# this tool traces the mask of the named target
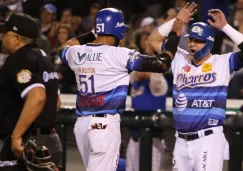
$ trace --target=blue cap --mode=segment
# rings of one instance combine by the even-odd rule
[[[55,14],[56,14],[57,10],[57,8],[52,4],[48,4],[44,5],[43,9],[44,9],[50,13]]]

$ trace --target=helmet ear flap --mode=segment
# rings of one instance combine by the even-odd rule
[[[211,51],[213,47],[214,42],[210,41],[207,41],[207,42],[204,47],[200,50],[196,52],[194,58],[195,56],[195,59],[199,60],[203,58],[203,57],[208,55]]]
[[[54,171],[58,170],[57,166],[52,162],[51,153],[50,155],[49,149],[44,146],[38,146],[35,141],[35,140],[31,138],[26,142],[24,152],[22,158],[27,169],[31,171],[38,170]]]

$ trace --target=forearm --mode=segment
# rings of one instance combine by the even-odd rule
[[[159,32],[161,36],[165,37],[169,37],[168,36],[172,29],[174,22],[176,19],[177,18],[174,18],[170,20],[162,25],[158,28],[158,32]]]
[[[69,46],[80,45],[80,44],[76,37],[74,38],[73,38],[69,40],[63,44],[59,47],[58,46],[58,50],[60,50],[67,46]]]
[[[173,31],[169,33],[168,41],[165,43],[165,46],[164,51],[169,53],[171,54],[170,56],[171,60],[173,60],[178,47],[179,42],[180,40],[180,36],[179,36]]]
[[[146,72],[152,72],[163,73],[167,72],[170,68],[171,67],[171,63],[177,50],[177,46],[179,42],[180,37],[174,32],[171,32],[169,35],[168,40],[165,45],[165,47],[164,51],[160,54],[156,56],[151,57],[146,55],[141,55],[141,54],[137,57],[133,57],[132,62],[129,63],[128,68],[131,70]]]
[[[61,103],[60,96],[58,94],[57,103],[57,113],[59,111],[61,107]]]
[[[166,37],[163,36],[159,34],[158,30],[156,30],[152,32],[148,38],[148,42],[151,47],[158,53],[159,53],[163,52],[161,50],[162,45],[163,47],[163,43],[166,38]]]
[[[46,97],[45,90],[42,88],[33,88],[37,90],[30,90],[30,92],[28,94],[23,108],[14,130],[13,129],[12,137],[18,138],[23,136],[26,131],[36,119],[38,117],[42,110],[44,106]]]
[[[238,31],[232,27],[228,24],[226,24],[221,30],[228,36],[229,36],[234,43],[238,46],[243,42],[243,34]],[[241,47],[238,47],[242,50],[243,49],[242,46],[243,46],[242,44]]]
[[[228,24],[226,24],[221,30],[230,37],[233,42],[238,46],[241,51],[237,56],[240,61],[241,61],[242,64],[243,62],[243,34],[238,31],[232,27]]]
[[[63,44],[58,48],[58,55],[60,50],[61,51],[64,47],[68,46],[81,45],[94,41],[96,39],[96,35],[91,31],[91,32],[86,33],[78,36],[69,40]]]
[[[148,39],[148,43],[152,46],[157,53],[161,53],[162,52],[161,48],[165,39],[167,38],[172,29],[173,24],[175,20],[176,19],[173,19],[169,21],[160,26],[158,29],[151,33],[151,34]]]
[[[149,56],[141,54],[138,54],[140,55],[136,57],[136,59],[129,62],[127,68],[132,71],[149,72],[163,73],[169,70],[171,61],[171,58],[169,54],[165,52],[162,53],[156,56]]]

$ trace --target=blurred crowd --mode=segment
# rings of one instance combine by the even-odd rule
[[[85,3],[78,1],[74,2],[73,0],[69,2],[74,5],[71,7],[65,8],[66,1],[60,0],[0,0],[0,21],[4,21],[13,12],[25,12],[37,18],[40,29],[40,34],[37,42],[38,46],[46,52],[55,66],[59,74],[61,93],[76,93],[76,83],[74,75],[67,65],[63,64],[56,54],[56,49],[62,44],[71,38],[89,31],[93,29],[95,14],[101,9],[110,5],[119,8],[123,11],[126,18],[126,22],[130,28],[127,31],[125,39],[120,42],[119,46],[131,48],[135,49],[144,54],[153,55],[154,53],[153,49],[148,45],[147,40],[150,33],[153,29],[176,16],[178,12],[185,4],[188,0],[162,0],[161,2],[153,0],[148,1],[143,0],[136,4],[131,2],[123,3],[119,1],[114,2],[109,0],[91,1],[82,8],[87,10],[86,16],[83,12],[77,12],[78,7],[74,7],[79,3],[76,2]],[[243,33],[243,0],[235,0],[237,1],[232,1],[228,9],[228,22],[233,26]],[[230,83],[230,87],[235,87],[229,89],[229,98],[243,98],[243,83],[241,83],[243,79],[243,71],[239,71],[235,75]],[[226,53],[239,50],[230,39],[225,36],[221,37],[220,42],[216,44],[218,50],[212,53]],[[169,91],[168,95],[170,96],[172,91],[172,74],[168,73],[164,75],[169,85]],[[179,46],[187,51],[187,39],[182,37],[179,44]],[[5,54],[1,53],[0,58],[0,66],[6,58]],[[187,33],[188,26],[185,25],[183,29],[183,34]],[[198,21],[200,13],[195,16],[195,20]]]

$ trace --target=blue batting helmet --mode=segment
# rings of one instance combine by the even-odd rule
[[[204,41],[206,42],[205,46],[200,50],[195,53],[195,59],[200,59],[202,58],[210,53],[213,47],[214,43],[215,36],[214,29],[212,27],[205,23],[201,22],[197,22],[191,25],[189,30],[189,34],[185,35],[185,37],[188,37]]]
[[[107,8],[100,10],[97,14],[95,20],[95,33],[99,35],[112,35],[116,37],[119,40],[123,39],[126,31],[127,26],[124,23],[124,17],[121,11],[118,10],[114,8]]]

